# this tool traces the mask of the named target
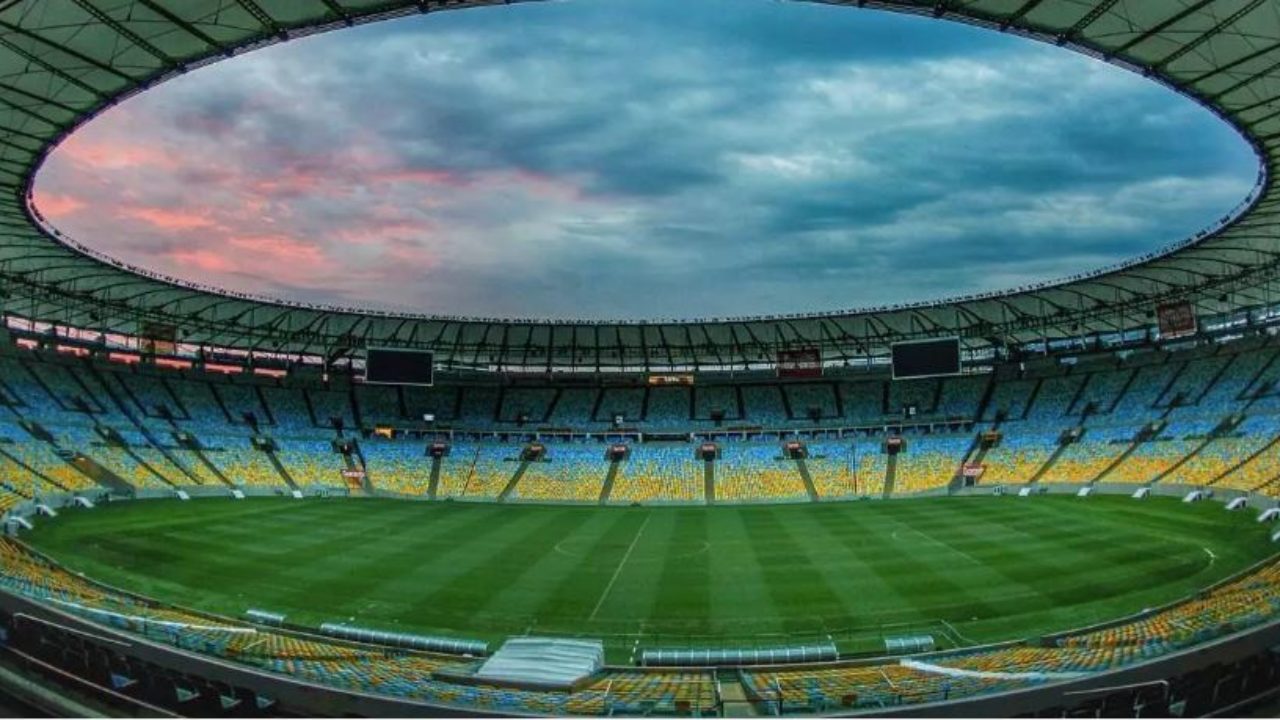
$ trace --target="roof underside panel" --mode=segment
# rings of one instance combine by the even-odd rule
[[[272,43],[359,23],[424,11],[506,4],[500,0],[391,2],[376,0],[25,0],[0,6],[0,287],[6,312],[118,333],[137,333],[149,323],[175,325],[187,342],[335,355],[374,343],[433,348],[447,361],[481,366],[618,368],[719,366],[769,362],[779,348],[818,347],[828,361],[883,353],[894,340],[960,334],[969,347],[1110,332],[1149,325],[1155,305],[1177,299],[1191,300],[1202,312],[1228,312],[1268,302],[1280,252],[1280,196],[1271,180],[1280,150],[1280,4],[1269,0],[1031,0],[832,1],[968,22],[1056,43],[1131,68],[1184,93],[1235,125],[1260,155],[1259,187],[1226,223],[1136,262],[1072,280],[973,298],[808,316],[637,323],[538,322],[380,314],[351,309],[294,305],[226,293],[144,273],[56,236],[27,205],[31,180],[46,153],[72,130],[105,108],[174,75]]]

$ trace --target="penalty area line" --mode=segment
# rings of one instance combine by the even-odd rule
[[[650,512],[638,529],[629,547],[617,566],[609,582],[604,589],[587,621],[594,621],[600,609],[603,605],[617,580],[623,568],[630,557],[652,516]]]

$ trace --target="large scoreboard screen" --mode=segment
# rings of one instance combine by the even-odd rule
[[[367,348],[365,371],[365,382],[377,384],[420,385],[428,386],[433,384],[433,353],[425,351],[381,348]]]
[[[1173,339],[1197,334],[1198,328],[1197,318],[1191,302],[1182,301],[1159,305],[1157,309],[1158,328],[1161,339]]]
[[[893,378],[898,379],[959,375],[961,371],[960,343],[958,338],[946,338],[898,343],[891,346]]]

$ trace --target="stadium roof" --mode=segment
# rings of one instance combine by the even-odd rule
[[[110,333],[144,334],[162,326],[176,327],[182,342],[249,349],[334,355],[369,344],[433,348],[443,362],[475,367],[620,369],[730,366],[771,360],[779,348],[817,347],[828,362],[882,353],[890,342],[918,337],[960,335],[972,349],[996,342],[1021,343],[1149,327],[1157,304],[1185,298],[1205,315],[1271,307],[1280,253],[1280,192],[1273,181],[1280,150],[1280,5],[1272,0],[846,0],[826,3],[878,8],[965,22],[1050,42],[1119,64],[1186,94],[1235,125],[1261,158],[1258,185],[1235,212],[1202,233],[1132,262],[1054,283],[938,302],[807,315],[682,321],[586,322],[421,316],[298,304],[238,295],[148,274],[56,236],[29,206],[33,176],[49,150],[80,124],[126,97],[195,68],[272,43],[361,23],[421,12],[506,3],[510,0],[14,0],[0,3],[0,222],[0,302],[6,313]]]

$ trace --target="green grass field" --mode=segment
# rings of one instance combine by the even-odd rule
[[[493,640],[525,631],[603,637],[613,660],[625,660],[638,639],[644,646],[768,644],[833,637],[845,652],[876,650],[884,636],[924,630],[951,644],[1020,638],[1112,619],[1185,596],[1272,554],[1273,546],[1251,512],[1229,513],[1216,503],[1186,504],[1165,498],[1139,502],[1123,497],[972,497],[788,506],[652,508],[609,508],[432,503],[366,499],[148,501],[66,512],[26,536],[35,547],[95,579],[171,602],[235,617],[251,606],[287,614],[292,622],[350,621],[376,628],[440,633]]]

